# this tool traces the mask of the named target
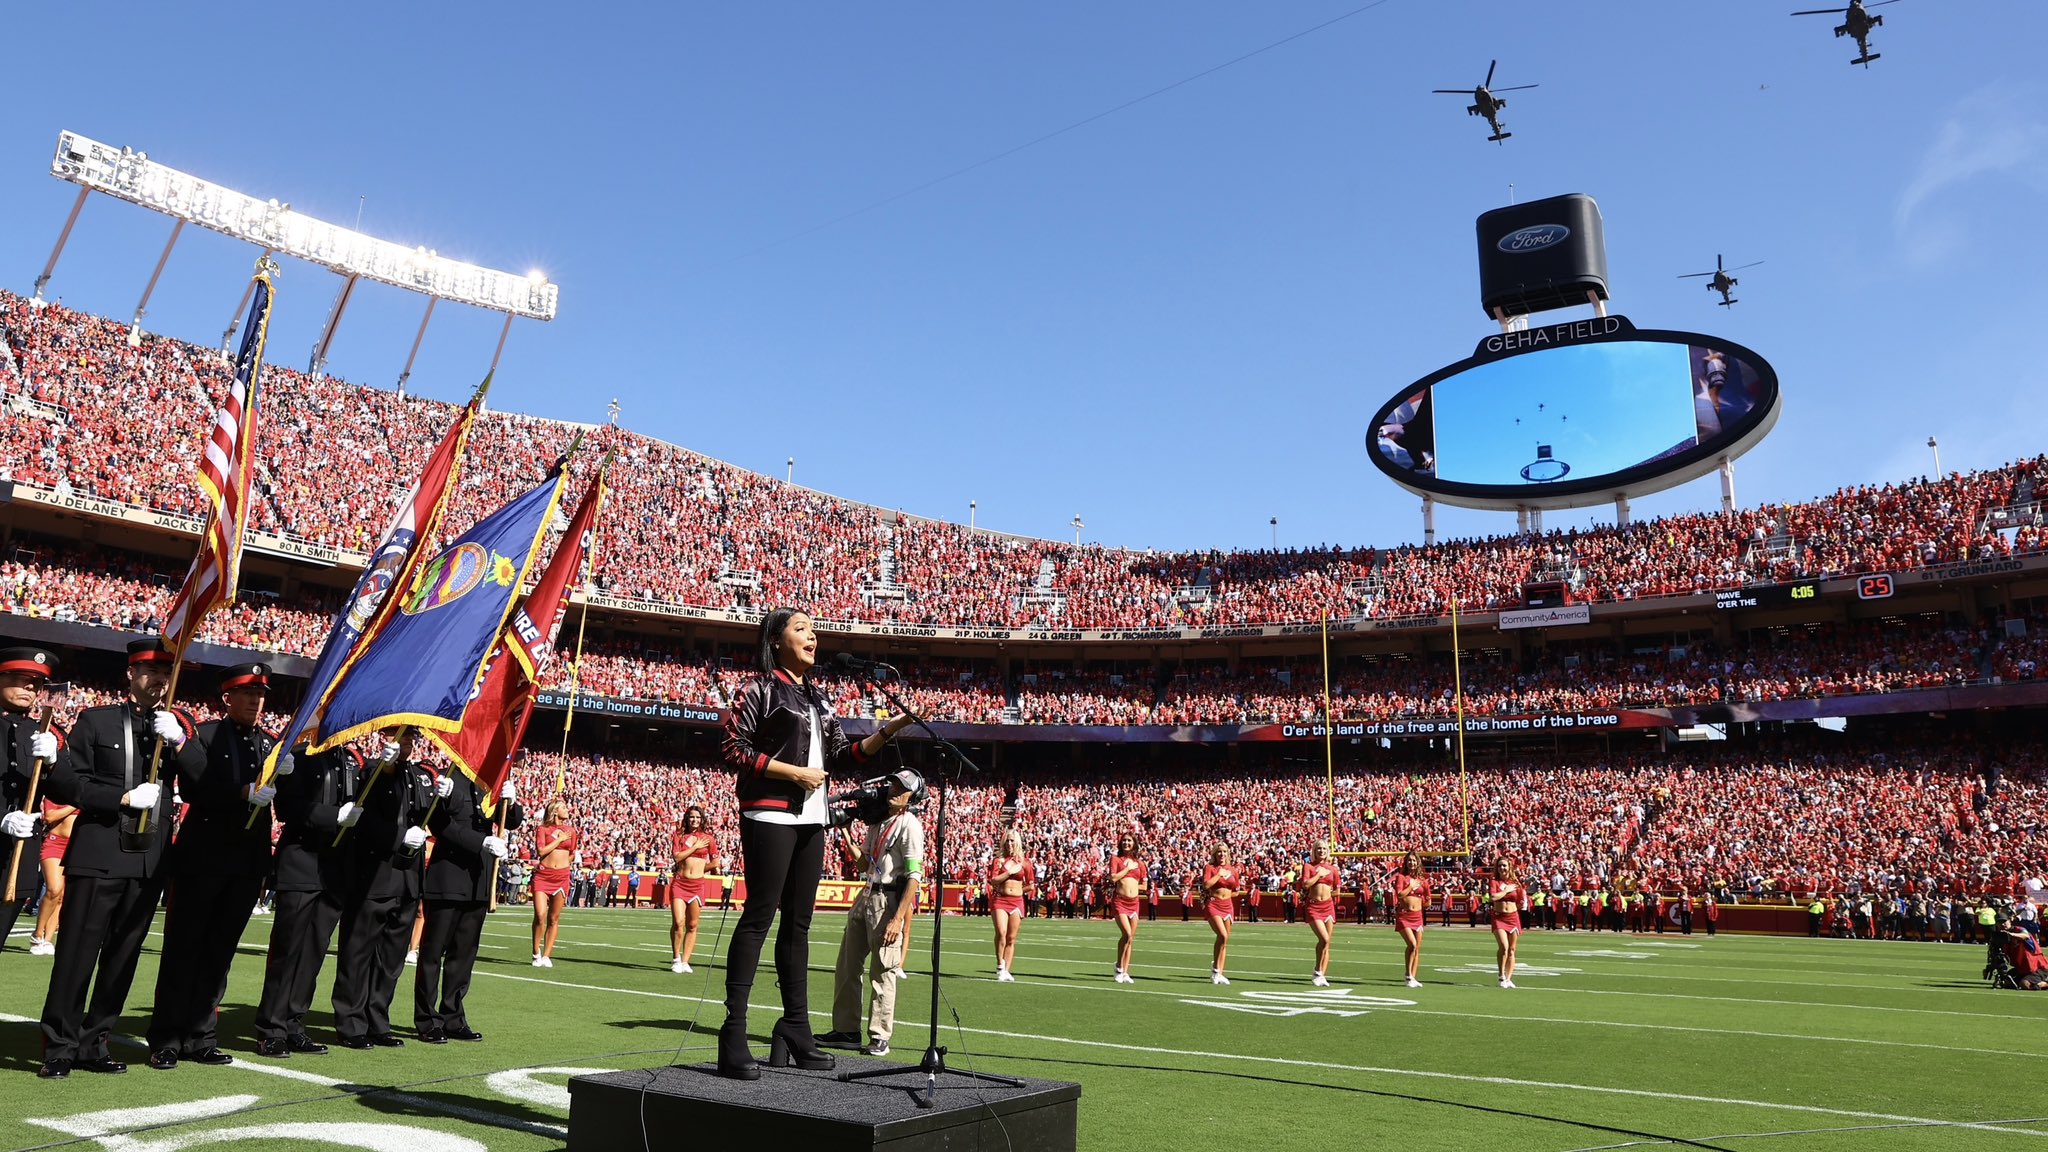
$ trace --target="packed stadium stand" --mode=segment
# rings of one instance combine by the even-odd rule
[[[586,834],[586,863],[666,868],[667,830],[691,802],[729,828],[734,804],[712,738],[723,687],[745,674],[749,611],[796,604],[904,666],[903,697],[992,762],[953,793],[959,876],[971,876],[1007,821],[1023,827],[1046,887],[1093,882],[1118,832],[1137,830],[1170,887],[1222,840],[1261,876],[1278,877],[1333,828],[1340,847],[1464,849],[1483,859],[1510,855],[1532,876],[1760,896],[1817,892],[1976,893],[2048,871],[2048,768],[2038,750],[2038,672],[2048,614],[2038,457],[1968,474],[1844,489],[1801,503],[1674,516],[1627,526],[1413,546],[1156,553],[1004,536],[841,500],[625,430],[601,429],[618,456],[601,544],[575,685],[597,716],[564,738],[560,698],[548,701],[518,771],[529,793],[564,789]],[[149,334],[133,347],[123,324],[0,292],[0,634],[59,644],[78,657],[73,710],[113,689],[120,634],[153,631],[191,556],[193,451],[228,375],[216,351]],[[240,602],[209,619],[203,642],[277,660],[284,709],[392,504],[455,415],[450,405],[266,367],[255,524],[279,545],[252,557]],[[1687,708],[1694,720],[1635,730],[1470,739],[1462,775],[1448,739],[1383,740],[1348,731],[1324,761],[1324,707],[1339,724],[1452,715],[1493,718]],[[448,530],[459,530],[539,477],[576,429],[495,410],[479,420]],[[1533,583],[1561,584],[1591,624],[1502,632],[1486,615],[1521,606]],[[1802,583],[1809,598],[1751,612],[1717,610],[1711,592]],[[858,724],[892,707],[871,685],[831,678],[834,704]],[[1796,703],[1847,732],[1766,716],[1754,707]],[[1824,583],[1864,573],[1888,576],[1883,600]],[[1327,681],[1315,622],[1326,615],[1351,626],[1332,640]],[[1303,726],[1291,742],[1250,742],[1258,725]],[[1470,619],[1455,648],[1444,615],[1453,605]],[[1305,626],[1277,635],[1197,635],[1288,624]],[[566,693],[573,668],[561,661],[544,687]],[[963,637],[933,629],[1046,629]],[[1120,642],[1082,631],[1157,630]]]

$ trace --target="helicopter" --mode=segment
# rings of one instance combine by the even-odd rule
[[[1507,105],[1507,101],[1498,97],[1490,87],[1498,63],[1497,59],[1491,62],[1485,81],[1474,89],[1441,89],[1433,91],[1439,94],[1469,95],[1475,103],[1467,107],[1468,115],[1484,116],[1493,132],[1488,139],[1499,144],[1513,135],[1505,130],[1498,117],[1499,111]],[[1539,85],[1531,84],[1498,90],[1503,92],[1533,89]]]
[[[1705,272],[1681,275],[1677,278],[1713,277],[1705,287],[1721,294],[1723,298],[1719,305],[1729,307],[1738,302],[1731,294],[1739,281],[1728,273],[1742,270],[1760,265],[1764,261],[1759,261],[1739,266],[1735,269],[1726,269],[1721,255],[1717,253],[1717,268],[1712,272]]]
[[[1863,0],[1850,0],[1850,6],[1845,9],[1804,10],[1792,13],[1796,15],[1845,15],[1845,22],[1834,29],[1836,38],[1846,35],[1854,38],[1859,48],[1859,56],[1850,61],[1852,66],[1860,64],[1866,67],[1882,55],[1870,51],[1868,40],[1871,29],[1883,24],[1884,16],[1868,14],[1867,8],[1897,2],[1897,0],[1880,0],[1867,6]]]

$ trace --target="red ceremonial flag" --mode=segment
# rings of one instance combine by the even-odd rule
[[[252,487],[253,451],[256,435],[258,381],[273,296],[269,268],[258,267],[253,298],[229,387],[203,449],[197,479],[208,506],[200,546],[189,573],[166,611],[161,636],[171,652],[182,657],[210,610],[235,598]]]
[[[553,641],[573,590],[586,582],[596,555],[596,529],[606,493],[607,458],[593,478],[549,564],[520,606],[514,611],[491,654],[482,679],[456,733],[425,732],[481,788],[486,812],[494,812],[500,788],[508,775],[512,753],[519,747],[533,710],[540,680],[556,656]]]

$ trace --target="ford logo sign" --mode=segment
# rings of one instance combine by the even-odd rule
[[[1558,224],[1543,224],[1519,229],[1501,238],[1496,245],[1500,251],[1511,254],[1531,252],[1547,248],[1562,242],[1571,235],[1571,230],[1566,226]]]

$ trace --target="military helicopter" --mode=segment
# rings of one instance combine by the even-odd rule
[[[1486,79],[1482,84],[1474,89],[1441,89],[1433,91],[1440,94],[1469,95],[1475,102],[1467,108],[1468,115],[1483,116],[1494,133],[1487,138],[1498,144],[1513,135],[1505,130],[1498,117],[1499,110],[1507,106],[1507,101],[1498,97],[1490,87],[1498,63],[1495,59],[1490,64]],[[1531,84],[1498,90],[1504,92],[1532,89],[1539,85]]]
[[[1715,271],[1681,275],[1677,278],[1713,277],[1705,287],[1721,294],[1723,299],[1719,302],[1721,306],[1730,307],[1738,301],[1730,294],[1739,281],[1728,273],[1742,270],[1760,265],[1764,261],[1759,261],[1739,266],[1735,269],[1726,269],[1721,255],[1717,253],[1717,267]]]
[[[1867,8],[1893,3],[1898,0],[1880,0],[1867,6],[1863,0],[1851,0],[1849,8],[1797,11],[1793,15],[1845,15],[1845,22],[1833,30],[1837,38],[1847,35],[1854,38],[1859,48],[1859,56],[1849,62],[1853,65],[1861,64],[1866,67],[1882,55],[1870,51],[1868,40],[1871,29],[1883,24],[1884,16],[1868,14]]]

